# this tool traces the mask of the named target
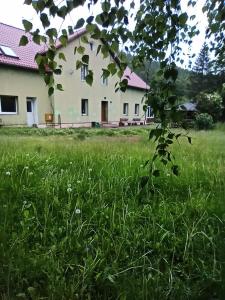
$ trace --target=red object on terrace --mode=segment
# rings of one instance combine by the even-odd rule
[[[6,24],[0,23],[0,65],[6,65],[33,70],[38,70],[37,64],[34,59],[37,53],[44,53],[46,50],[46,44],[38,45],[32,41],[32,36],[28,33],[21,29]],[[127,67],[124,74],[123,78],[126,78],[128,81],[128,86],[131,87],[141,89],[149,89],[149,87],[138,75],[131,71],[130,67]],[[69,42],[71,42],[85,33],[87,31],[84,29],[80,29],[73,34],[69,36]],[[10,48],[14,52],[16,56],[5,55],[1,50],[1,46],[5,46]],[[21,40],[22,35],[27,35],[29,42],[26,46],[19,46],[20,38]],[[61,48],[62,46],[60,42],[56,42],[56,48]]]

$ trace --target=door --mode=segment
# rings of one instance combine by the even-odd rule
[[[108,102],[106,101],[102,101],[101,104],[101,121],[104,122],[108,122]]]
[[[33,126],[33,124],[37,124],[37,116],[36,99],[34,98],[27,98],[27,125],[29,126]]]

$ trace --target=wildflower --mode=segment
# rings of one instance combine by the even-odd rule
[[[142,163],[140,166],[140,168],[143,168],[144,167]]]
[[[75,212],[76,214],[80,214],[81,212],[81,210],[80,209],[76,209]]]
[[[90,172],[93,170],[90,168],[87,170]]]
[[[26,156],[29,156],[29,153],[27,153]]]
[[[32,176],[33,174],[33,172],[29,172],[29,175]]]
[[[10,176],[11,174],[8,170],[6,173],[7,176]]]
[[[68,184],[68,188],[71,188],[71,184]]]
[[[91,180],[91,177],[89,177],[88,180]]]
[[[25,170],[29,170],[27,169],[30,167],[26,166],[24,168]]]
[[[71,193],[72,192],[72,188],[68,187],[67,190],[68,193]]]
[[[46,159],[46,163],[48,163],[48,161],[50,160]]]
[[[77,180],[77,183],[80,184],[82,182],[79,180]]]
[[[168,172],[167,174],[168,178],[170,175]]]
[[[72,162],[70,160],[69,164],[72,165]]]

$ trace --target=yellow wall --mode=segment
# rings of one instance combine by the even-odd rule
[[[75,46],[79,46],[80,40],[76,40],[70,43],[66,48],[59,49],[59,52],[64,52],[67,60],[66,62],[60,62],[63,66],[63,74],[55,77],[56,81],[62,84],[64,89],[64,92],[57,91],[54,96],[55,108],[55,119],[60,113],[62,123],[66,122],[71,123],[89,122],[94,121],[101,122],[101,101],[108,101],[108,122],[118,121],[119,117],[120,103],[120,93],[114,93],[115,88],[114,87],[118,77],[115,76],[108,79],[108,85],[104,86],[101,81],[102,68],[106,67],[110,62],[110,58],[103,59],[101,53],[96,55],[97,48],[100,42],[96,41],[93,41],[94,45],[94,51],[89,50],[91,45],[87,44],[85,54],[89,54],[89,69],[94,71],[94,80],[91,88],[86,82],[81,81],[81,70],[76,70],[76,60],[82,58],[79,54],[74,57],[74,50]],[[88,99],[88,116],[82,116],[81,111],[81,98]],[[81,45],[85,47],[85,44]]]
[[[55,108],[55,119],[57,120],[59,114],[60,114],[62,123],[78,123],[96,121],[101,123],[101,101],[108,101],[108,113],[109,111],[108,120],[110,122],[119,122],[120,118],[123,117],[122,104],[124,100],[130,102],[130,106],[132,109],[132,114],[131,112],[129,118],[138,117],[144,117],[141,101],[145,91],[133,89],[128,89],[124,94],[119,91],[115,94],[115,84],[119,79],[116,75],[108,78],[108,85],[106,86],[102,85],[101,78],[102,72],[102,68],[106,68],[109,63],[114,60],[110,57],[103,59],[101,52],[97,55],[97,50],[98,46],[101,42],[96,40],[92,41],[94,44],[94,51],[90,51],[90,45],[81,43],[79,39],[71,43],[65,48],[59,49],[59,52],[64,52],[67,62],[62,61],[60,62],[63,66],[63,70],[62,75],[58,76],[55,78],[57,82],[63,84],[64,92],[57,91],[54,96]],[[81,82],[81,70],[76,70],[76,60],[82,57],[78,54],[74,57],[74,48],[80,44],[86,48],[85,53],[89,55],[89,69],[94,71],[94,81],[91,87],[85,82]],[[88,99],[89,108],[88,116],[82,116],[81,111],[81,98]],[[140,112],[139,116],[134,116],[134,103],[140,103]]]
[[[146,119],[145,118],[145,113],[143,109],[144,102],[141,100],[143,100],[144,92],[143,90],[134,89],[132,88],[128,88],[125,93],[121,93],[121,97],[120,114],[120,118],[127,118],[130,120],[132,120],[134,118],[139,118],[142,120]],[[128,116],[124,115],[123,114],[123,103],[128,103]],[[135,104],[139,104],[139,115],[135,115]]]
[[[37,103],[38,123],[45,123],[44,117],[45,118],[44,114],[51,112],[51,107],[47,89],[43,80],[40,75],[36,72],[26,70],[10,68],[10,67],[1,66],[0,71],[0,95],[18,96],[18,111],[16,115],[0,114],[0,118],[5,125],[27,125],[27,116],[26,97],[33,97],[37,99]]]

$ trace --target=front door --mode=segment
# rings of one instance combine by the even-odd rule
[[[108,122],[108,102],[106,101],[102,101],[101,104],[101,121],[104,122]]]
[[[27,98],[27,125],[29,126],[33,126],[33,124],[37,124],[37,116],[36,103],[36,99],[34,98]]]

